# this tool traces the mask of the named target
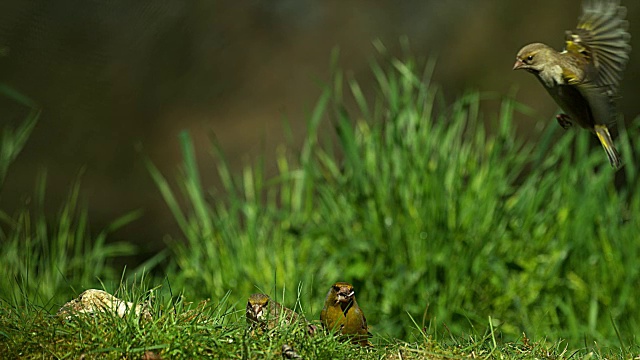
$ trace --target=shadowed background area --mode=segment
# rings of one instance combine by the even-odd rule
[[[176,134],[186,128],[197,141],[205,185],[215,183],[215,165],[206,156],[209,132],[214,132],[234,169],[258,156],[265,156],[270,167],[275,147],[284,141],[283,120],[287,119],[294,131],[294,138],[303,131],[306,117],[329,75],[330,52],[335,46],[340,48],[340,65],[367,87],[370,60],[376,55],[371,41],[379,38],[393,53],[400,53],[399,37],[406,36],[415,55],[424,58],[436,55],[438,62],[434,77],[450,99],[470,88],[506,95],[516,87],[518,100],[536,109],[538,119],[551,119],[557,107],[531,75],[511,71],[517,50],[528,42],[541,41],[561,49],[564,31],[576,25],[580,1],[555,1],[517,2],[510,0],[379,1],[349,0],[191,1],[161,0],[122,1],[27,1],[7,0],[0,2],[0,80],[32,98],[44,107],[43,115],[24,151],[10,170],[0,198],[0,206],[9,211],[24,202],[32,191],[38,171],[47,168],[49,211],[54,212],[82,168],[83,193],[89,204],[92,226],[97,230],[129,210],[144,209],[144,217],[116,233],[116,238],[137,243],[150,253],[163,247],[162,236],[174,231],[173,219],[146,170],[138,147],[165,173],[174,173],[181,158]],[[628,119],[635,117],[639,63],[634,51],[622,85],[620,107]],[[0,98],[0,122],[18,124],[26,109]],[[640,33],[640,5],[627,0],[633,48]],[[520,136],[526,136],[534,125],[523,121]]]

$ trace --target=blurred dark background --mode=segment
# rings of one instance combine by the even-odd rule
[[[85,1],[3,0],[0,5],[0,80],[41,103],[44,113],[23,153],[11,168],[0,198],[0,208],[10,212],[20,206],[33,191],[37,171],[48,169],[48,210],[53,214],[82,168],[82,191],[89,205],[92,227],[96,231],[129,210],[144,209],[144,217],[115,234],[115,238],[140,244],[147,253],[163,248],[163,235],[176,232],[173,220],[145,168],[138,147],[172,180],[181,158],[177,136],[185,128],[195,136],[205,184],[215,184],[215,165],[207,155],[209,133],[214,132],[235,170],[262,154],[269,163],[276,146],[284,141],[283,122],[286,118],[299,138],[307,116],[328,77],[331,49],[340,47],[340,66],[365,85],[370,81],[369,61],[377,54],[371,42],[379,38],[393,53],[400,54],[400,36],[406,36],[416,57],[438,56],[435,78],[450,100],[468,88],[505,94],[517,88],[517,99],[535,109],[537,118],[551,119],[557,107],[531,75],[511,70],[517,50],[528,42],[541,41],[561,49],[565,30],[575,26],[580,6],[580,1],[446,0],[291,0],[189,1],[167,0],[97,0]],[[638,114],[633,102],[637,98],[640,64],[634,52],[622,86],[621,108],[629,121]],[[0,98],[0,126],[19,123],[27,110]],[[626,1],[633,48],[640,35],[640,6],[637,1]],[[528,136],[533,126],[533,119],[523,117],[520,136]]]

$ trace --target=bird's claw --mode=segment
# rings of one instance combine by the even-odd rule
[[[566,130],[571,127],[572,127],[573,123],[568,115],[564,114],[558,114],[556,117],[556,119],[558,123],[562,128]]]

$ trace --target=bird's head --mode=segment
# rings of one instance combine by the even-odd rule
[[[541,43],[533,43],[523,47],[518,53],[516,57],[516,61],[513,67],[513,70],[523,69],[533,73],[538,73],[543,70],[549,59],[555,51],[553,48]]]
[[[335,294],[335,304],[343,303],[344,304],[351,302],[353,300],[355,293],[353,286],[351,284],[344,282],[338,282],[332,286],[331,292]]]
[[[265,294],[260,293],[256,293],[251,295],[248,301],[246,310],[247,316],[253,320],[258,321],[264,320],[265,314],[265,310],[269,303],[270,298]]]

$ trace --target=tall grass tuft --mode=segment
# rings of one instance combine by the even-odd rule
[[[54,221],[46,216],[44,210],[46,183],[46,173],[42,172],[37,180],[33,198],[29,198],[29,204],[11,214],[0,209],[0,299],[15,306],[30,305],[52,309],[69,300],[71,291],[78,293],[88,288],[101,286],[101,282],[118,281],[120,272],[115,270],[108,262],[116,257],[135,254],[135,248],[130,244],[121,242],[106,243],[107,235],[138,217],[139,212],[132,212],[116,220],[104,230],[93,236],[90,231],[86,206],[81,203],[79,181],[72,186],[66,201],[61,207]],[[29,114],[15,130],[5,126],[0,135],[0,190],[10,165],[16,158],[25,145],[39,118],[40,109],[30,98],[0,83],[0,93],[29,108]]]
[[[41,111],[34,101],[25,96],[4,84],[0,83],[0,94],[28,108],[29,112],[20,126],[14,129],[8,126],[3,127],[0,137],[0,190],[2,189],[10,164],[14,161],[25,145],[37,122],[40,116]]]
[[[375,333],[406,338],[444,328],[456,334],[483,332],[490,316],[492,331],[513,340],[525,332],[530,338],[559,337],[568,339],[618,343],[614,322],[627,342],[640,324],[640,310],[635,300],[640,294],[640,273],[634,261],[640,255],[639,226],[640,201],[633,185],[617,189],[602,150],[592,144],[591,134],[585,131],[569,131],[560,135],[561,128],[551,123],[535,144],[516,137],[514,114],[528,110],[510,98],[503,98],[498,113],[482,114],[483,105],[493,100],[478,92],[469,91],[450,103],[430,80],[435,64],[429,61],[421,70],[414,60],[387,59],[371,66],[376,86],[366,91],[337,69],[308,118],[304,143],[300,151],[289,149],[278,152],[276,176],[266,175],[264,162],[246,166],[241,174],[232,173],[220,148],[214,145],[211,152],[223,187],[214,190],[201,183],[194,149],[188,133],[180,134],[184,158],[175,187],[148,161],[149,169],[182,232],[170,241],[173,282],[193,295],[220,297],[231,289],[231,299],[242,303],[257,288],[275,295],[282,289],[303,283],[303,298],[309,302],[310,316],[319,314],[327,288],[336,281],[354,282],[360,303]],[[628,184],[636,184],[638,151],[632,147],[624,128],[618,140],[627,164],[623,170]],[[289,290],[283,300],[291,302],[295,293]],[[412,319],[423,319],[418,332]]]
[[[69,300],[72,294],[77,294],[89,288],[101,288],[103,282],[118,282],[121,273],[113,267],[110,261],[121,256],[130,256],[135,254],[135,246],[125,242],[115,242],[107,243],[107,236],[114,231],[140,216],[136,211],[123,216],[95,235],[91,235],[86,206],[82,206],[79,197],[80,182],[73,185],[64,203],[53,221],[45,216],[44,209],[46,176],[42,175],[37,182],[33,207],[20,209],[13,215],[4,217],[3,231],[0,235],[0,268],[4,275],[0,280],[0,298],[18,305],[36,305],[54,308]]]

